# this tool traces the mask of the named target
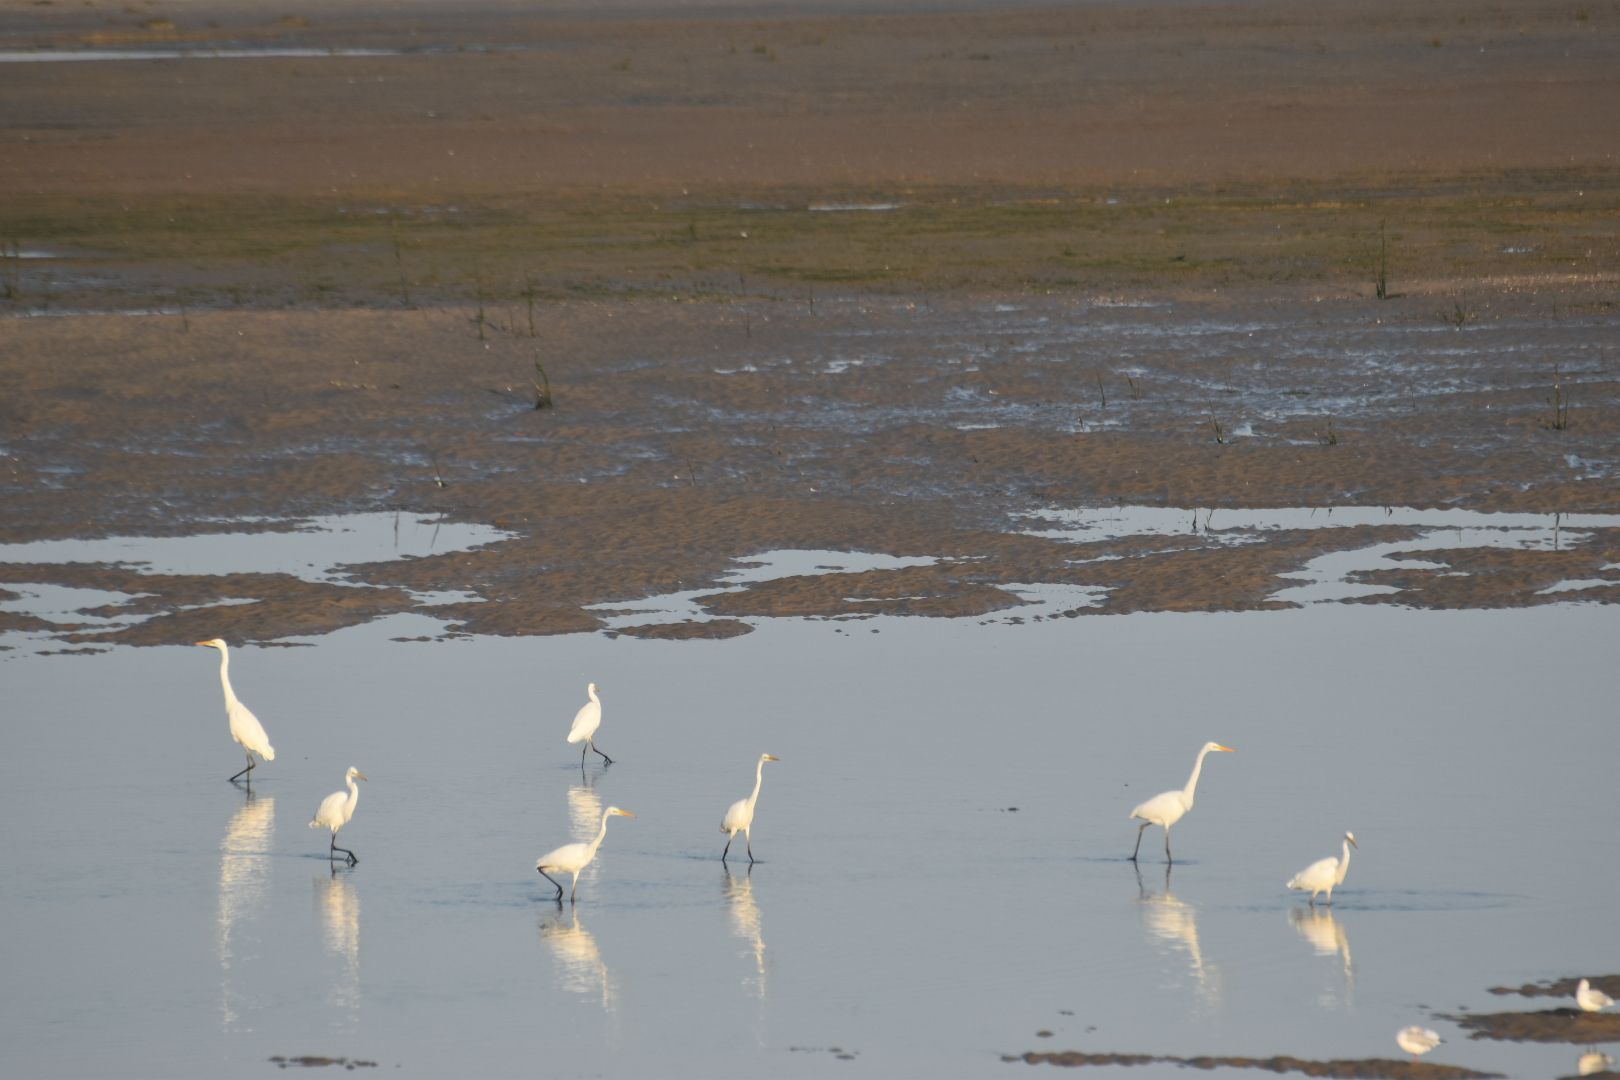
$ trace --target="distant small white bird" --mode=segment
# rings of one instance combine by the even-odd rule
[[[763,765],[767,762],[781,760],[774,755],[766,753],[760,756],[756,769],[756,783],[751,795],[732,804],[725,813],[719,830],[729,835],[722,857],[723,865],[736,832],[744,831],[750,866],[756,862],[751,852],[751,826],[762,782]]]
[[[1346,832],[1344,836],[1342,858],[1327,857],[1317,861],[1298,873],[1285,884],[1288,889],[1311,892],[1310,903],[1314,907],[1317,894],[1326,891],[1327,903],[1331,904],[1333,888],[1344,882],[1350,862],[1350,848],[1359,847],[1352,833]]]
[[[606,765],[612,765],[613,759],[595,747],[593,737],[600,725],[602,713],[601,704],[595,682],[590,682],[587,688],[589,701],[578,710],[574,718],[566,741],[570,744],[583,741],[581,759],[582,769],[585,762],[587,750],[596,752],[603,758]]]
[[[1609,1071],[1614,1064],[1614,1058],[1604,1053],[1593,1050],[1582,1054],[1577,1063],[1577,1075],[1582,1076],[1589,1076]]]
[[[196,646],[216,648],[221,655],[220,672],[230,733],[233,739],[246,750],[247,767],[228,779],[232,782],[251,773],[256,764],[253,756],[256,752],[266,762],[275,760],[275,752],[260,721],[235,695],[228,675],[229,653],[225,640],[216,638],[195,642]]]
[[[1427,1053],[1444,1041],[1435,1031],[1414,1025],[1402,1029],[1395,1035],[1395,1041],[1402,1050],[1413,1055],[1414,1063],[1422,1055]]]
[[[1194,807],[1195,792],[1205,758],[1212,751],[1235,752],[1232,748],[1210,741],[1200,751],[1189,779],[1183,789],[1164,792],[1142,803],[1131,811],[1130,817],[1142,820],[1131,861],[1136,862],[1143,833],[1149,825],[1157,824],[1165,829],[1165,846],[1167,861],[1172,861],[1169,840],[1169,829]]]
[[[1588,979],[1583,978],[1579,982],[1574,996],[1579,1008],[1586,1012],[1598,1012],[1615,1003],[1613,998],[1602,991],[1591,987]]]
[[[564,845],[540,857],[536,865],[537,871],[557,888],[555,899],[560,903],[562,896],[562,886],[545,871],[549,870],[572,872],[573,878],[569,901],[573,903],[579,875],[592,860],[606,835],[608,819],[613,816],[636,817],[634,813],[610,805],[603,813],[599,832],[594,840],[588,843],[581,842]]]
[[[339,830],[351,820],[357,805],[359,792],[355,780],[369,779],[356,768],[352,766],[346,770],[345,777],[348,792],[340,791],[334,792],[323,799],[309,824],[309,828],[326,828],[331,830],[331,843],[329,854],[333,856],[339,851],[344,852],[350,865],[357,865],[358,859],[351,850],[337,847],[335,843]]]

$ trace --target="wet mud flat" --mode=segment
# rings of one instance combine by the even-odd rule
[[[1094,1067],[1171,1066],[1204,1070],[1229,1069],[1336,1078],[1427,1078],[1434,1080],[1471,1080],[1493,1077],[1498,1074],[1439,1064],[1383,1059],[1316,1061],[1283,1056],[1264,1058],[1222,1056],[1202,1057],[1180,1057],[1142,1054],[1088,1053],[1076,1051],[1032,1052],[1004,1060],[1034,1065],[1041,1064],[1072,1068]]]

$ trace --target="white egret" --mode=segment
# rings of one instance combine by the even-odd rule
[[[337,851],[344,851],[351,866],[359,861],[353,852],[344,848],[338,848],[335,843],[339,830],[351,820],[357,804],[359,791],[355,781],[369,779],[356,768],[352,766],[346,770],[345,777],[347,793],[340,791],[330,794],[323,799],[309,824],[309,828],[328,828],[331,832],[331,845],[328,852],[334,857]]]
[[[1394,1038],[1398,1046],[1404,1051],[1413,1055],[1414,1062],[1444,1041],[1435,1031],[1414,1025],[1399,1030]]]
[[[608,819],[613,816],[636,817],[634,813],[610,805],[603,813],[599,831],[594,840],[588,843],[581,842],[564,845],[540,857],[536,865],[537,871],[557,888],[555,899],[560,903],[562,896],[562,886],[545,871],[549,870],[571,872],[573,877],[569,903],[573,903],[579,875],[592,860],[606,835]]]
[[[274,760],[275,752],[260,721],[235,695],[228,675],[229,655],[225,640],[217,638],[195,642],[197,646],[216,648],[221,655],[220,674],[231,737],[246,750],[247,767],[228,779],[233,782],[251,772],[255,766],[254,756],[255,752],[266,762]]]
[[[751,795],[734,803],[726,811],[719,830],[729,835],[722,857],[723,865],[736,832],[744,831],[750,866],[756,862],[751,852],[751,827],[761,786],[764,762],[781,760],[774,755],[766,753],[760,756],[756,770],[756,783]]]
[[[1352,847],[1360,848],[1351,832],[1346,832],[1343,839],[1342,858],[1327,857],[1317,861],[1298,873],[1285,884],[1288,889],[1311,892],[1310,903],[1314,907],[1318,893],[1326,891],[1328,904],[1332,904],[1332,892],[1335,886],[1342,884],[1346,876],[1351,857],[1350,851]]]
[[[589,701],[576,712],[566,741],[570,744],[583,741],[581,760],[582,769],[585,763],[587,750],[596,752],[603,758],[606,765],[612,765],[613,759],[595,747],[593,737],[600,724],[602,712],[600,700],[595,682],[590,682],[587,688]]]
[[[1613,998],[1602,991],[1591,987],[1588,979],[1584,978],[1579,981],[1574,995],[1578,1006],[1584,1012],[1598,1012],[1615,1003]]]
[[[1164,828],[1167,861],[1173,861],[1169,843],[1169,829],[1194,807],[1196,788],[1206,756],[1212,751],[1236,752],[1231,748],[1212,741],[1203,745],[1187,783],[1183,789],[1164,792],[1142,803],[1131,811],[1130,817],[1142,820],[1131,861],[1136,862],[1143,833],[1149,825],[1157,824]]]

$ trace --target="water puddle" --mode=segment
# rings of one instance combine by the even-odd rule
[[[219,59],[369,57],[407,55],[407,50],[380,48],[330,48],[286,47],[158,48],[137,49],[84,49],[0,50],[0,63],[52,63]]]
[[[205,578],[233,575],[288,575],[313,584],[358,587],[345,567],[470,549],[504,540],[510,535],[491,526],[443,521],[414,513],[370,513],[316,517],[294,521],[246,520],[230,524],[259,527],[260,532],[227,531],[171,537],[129,536],[94,539],[56,540],[0,545],[0,564],[71,567],[114,567],[134,571],[137,585],[142,577]],[[37,652],[62,642],[62,635],[90,628],[102,630],[128,629],[161,613],[142,609],[135,601],[165,591],[156,587],[149,593],[27,580],[6,582],[1,587],[17,596],[0,600],[0,613],[25,614],[55,625],[0,632],[0,648]],[[422,607],[477,599],[465,593],[411,593],[413,601]],[[162,613],[256,602],[249,599],[211,596],[204,605],[166,604]]]

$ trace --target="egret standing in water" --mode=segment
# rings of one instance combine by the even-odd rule
[[[1421,1055],[1428,1053],[1443,1041],[1435,1031],[1414,1025],[1402,1029],[1394,1036],[1398,1046],[1404,1051],[1413,1055],[1413,1062],[1417,1061]]]
[[[1615,1003],[1613,998],[1602,991],[1591,987],[1588,979],[1582,978],[1579,982],[1574,996],[1578,1006],[1584,1012],[1598,1012]]]
[[[587,750],[597,752],[604,760],[604,765],[611,765],[614,760],[594,746],[594,734],[600,726],[602,711],[595,682],[590,682],[587,688],[589,701],[576,712],[567,739],[568,744],[583,742],[581,760],[582,770],[585,763]]]
[[[1206,756],[1212,751],[1235,752],[1232,748],[1213,742],[1207,742],[1200,751],[1188,781],[1183,789],[1164,792],[1142,803],[1131,811],[1130,817],[1142,820],[1131,861],[1136,862],[1143,833],[1149,825],[1161,825],[1165,831],[1165,847],[1167,862],[1173,861],[1169,843],[1169,829],[1194,807],[1196,788]]]
[[[328,828],[331,832],[331,845],[328,853],[334,858],[337,851],[344,851],[350,866],[357,864],[358,859],[351,850],[337,847],[335,843],[339,830],[351,820],[357,804],[359,794],[355,779],[364,780],[369,779],[356,768],[352,766],[346,770],[347,795],[342,791],[331,793],[323,799],[309,825],[310,828]]]
[[[216,638],[198,642],[194,645],[218,649],[221,656],[220,675],[231,737],[246,750],[247,766],[229,779],[232,783],[246,775],[251,783],[250,773],[255,767],[255,752],[266,762],[274,760],[275,752],[260,721],[235,695],[228,675],[229,655],[225,640]]]
[[[756,770],[756,783],[751,795],[732,804],[725,813],[720,829],[729,836],[721,858],[724,865],[731,844],[737,831],[744,831],[750,866],[754,864],[755,860],[751,852],[751,826],[762,782],[763,765],[767,762],[781,760],[774,755],[766,753],[760,756]]]
[[[1327,895],[1327,903],[1332,904],[1332,892],[1335,886],[1344,883],[1350,861],[1350,848],[1359,847],[1352,833],[1346,832],[1343,839],[1342,858],[1327,857],[1317,861],[1298,873],[1285,884],[1288,889],[1311,892],[1310,903],[1314,907],[1318,893],[1325,891]]]
[[[572,872],[573,877],[569,900],[573,904],[579,875],[592,860],[606,835],[608,819],[613,816],[636,817],[634,813],[610,805],[603,813],[599,831],[594,840],[588,843],[581,842],[564,845],[540,857],[536,865],[537,871],[557,888],[555,900],[560,903],[562,896],[562,886],[548,874],[547,870]]]

